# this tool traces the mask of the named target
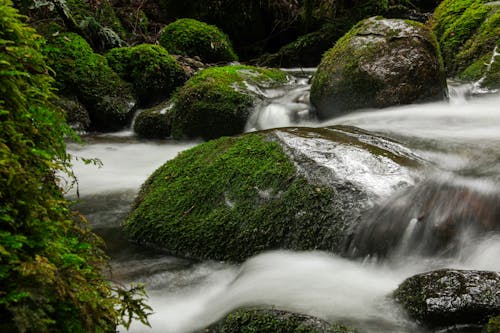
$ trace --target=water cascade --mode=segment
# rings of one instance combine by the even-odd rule
[[[326,126],[336,124],[350,125],[381,134],[403,143],[429,163],[424,181],[377,203],[363,220],[345,257],[322,252],[295,252],[278,251],[261,254],[240,265],[216,262],[197,262],[171,257],[159,250],[149,249],[131,244],[121,232],[120,226],[140,185],[157,167],[183,150],[193,146],[198,142],[140,141],[129,134],[122,136],[91,136],[86,146],[71,145],[70,150],[73,155],[101,159],[103,165],[100,169],[75,160],[75,173],[78,177],[80,197],[78,207],[98,232],[107,240],[109,253],[112,259],[113,279],[122,283],[139,282],[146,283],[155,314],[151,318],[152,329],[134,323],[131,332],[164,332],[187,333],[202,329],[230,311],[243,306],[264,305],[297,311],[353,326],[364,332],[430,332],[407,318],[388,296],[405,279],[420,272],[440,268],[482,269],[500,271],[500,190],[498,186],[500,179],[500,95],[496,94],[478,98],[468,97],[470,90],[451,87],[452,102],[411,105],[379,110],[366,110],[321,123],[312,120],[307,96],[309,87],[306,73],[280,90],[275,90],[268,104],[256,112],[247,126],[248,131],[282,126]]]

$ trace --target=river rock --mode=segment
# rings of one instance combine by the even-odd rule
[[[251,332],[291,332],[314,333],[354,333],[354,330],[342,325],[334,325],[324,320],[312,316],[274,309],[243,309],[232,312],[224,318],[204,331],[206,333],[217,333],[221,332],[228,333]]]
[[[394,19],[384,19],[380,17],[373,17],[360,22],[338,41],[335,46],[325,53],[312,81],[311,100],[316,109],[318,117],[323,119],[333,117],[353,110],[367,108],[382,108],[402,104],[443,100],[447,95],[446,79],[438,45],[432,32],[422,24],[414,21]]]
[[[172,135],[176,138],[190,137],[208,139],[217,138],[221,136],[239,134],[243,132],[246,124],[256,105],[266,98],[265,89],[283,85],[288,79],[286,73],[277,69],[270,69],[239,65],[213,67],[201,70],[188,80],[184,86],[180,88],[173,98],[174,103],[172,125]]]
[[[404,306],[410,315],[424,325],[442,327],[460,324],[467,324],[471,325],[484,324],[491,317],[500,313],[500,273],[496,272],[443,269],[421,274],[411,277],[404,281],[394,293],[395,300]]]
[[[145,244],[153,244],[179,256],[206,259],[241,261],[266,250],[276,249],[307,250],[325,250],[341,253],[344,249],[352,226],[357,223],[361,214],[375,201],[388,196],[396,190],[414,184],[414,167],[420,166],[420,160],[407,149],[395,142],[352,127],[332,127],[328,128],[290,128],[251,133],[236,137],[226,137],[206,142],[184,152],[155,171],[143,185],[134,204],[124,227],[132,239]]]
[[[137,115],[133,124],[133,129],[136,135],[143,138],[158,139],[162,139],[170,136],[171,132],[172,104],[169,100],[145,110],[138,110],[139,114]]]

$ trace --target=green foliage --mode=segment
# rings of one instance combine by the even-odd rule
[[[127,125],[131,118],[131,113],[134,100],[131,87],[126,83],[111,69],[103,56],[96,54],[85,40],[80,36],[74,33],[62,33],[50,39],[44,48],[44,52],[47,56],[49,66],[55,71],[56,82],[61,94],[67,96],[76,96],[79,102],[83,104],[88,111],[91,121],[91,128],[101,130],[111,130],[120,129]]]
[[[239,60],[232,47],[231,43],[226,35],[215,26],[211,25],[192,19],[180,19],[166,26],[161,32],[159,38],[159,43],[172,54],[186,55],[191,57],[198,56],[205,62],[225,62]]]
[[[54,97],[51,86],[54,81],[49,75],[40,47],[42,41],[34,31],[22,23],[22,19],[12,7],[10,1],[0,0],[0,106],[0,286],[0,328],[6,332],[114,332],[117,324],[128,324],[128,316],[138,317],[147,323],[147,308],[141,295],[142,289],[128,291],[114,287],[105,279],[106,257],[101,249],[102,241],[88,229],[83,219],[73,214],[58,185],[56,172],[71,173],[65,146],[65,138],[73,133],[65,122],[63,112],[50,104]],[[126,317],[120,317],[124,310]]]
[[[185,72],[179,63],[162,47],[158,45],[142,44],[137,46],[113,49],[106,54],[109,65],[125,80],[133,83],[134,89],[139,101],[142,106],[149,106],[157,103],[169,97],[173,90],[185,82],[186,78]]]
[[[355,331],[342,325],[332,325],[327,322],[314,317],[290,312],[275,310],[248,310],[244,309],[233,312],[228,315],[218,324],[207,331],[210,333],[273,333],[279,332],[284,333],[354,333]]]
[[[500,11],[498,11],[498,5],[485,0],[444,0],[436,10],[433,16],[432,23],[432,27],[436,34],[442,51],[446,68],[449,75],[457,75],[463,78],[471,77],[471,72],[476,72],[479,68],[477,64],[478,60],[491,53],[496,45],[500,44]],[[492,86],[500,84],[497,80]],[[486,66],[481,71],[485,72]],[[467,73],[462,73],[465,69]]]
[[[175,103],[172,127],[173,137],[180,138],[184,136],[191,137],[201,137],[205,139],[211,139],[226,135],[232,135],[242,133],[255,101],[257,97],[246,89],[245,82],[259,86],[268,86],[287,80],[284,72],[276,70],[237,65],[239,66],[229,66],[208,68],[199,72],[185,83],[174,96]]]
[[[125,224],[125,228],[131,237],[141,242],[152,243],[164,248],[173,254],[203,259],[208,259],[243,261],[249,257],[265,250],[281,248],[299,250],[323,249],[339,250],[342,238],[341,231],[345,226],[341,223],[334,224],[342,213],[334,204],[335,196],[333,189],[323,186],[315,186],[307,182],[303,176],[298,175],[294,165],[278,143],[270,141],[265,133],[226,137],[204,143],[184,152],[155,171],[143,185],[136,200],[132,211]]]

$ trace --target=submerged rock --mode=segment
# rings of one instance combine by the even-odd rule
[[[174,104],[172,126],[172,133],[175,138],[190,137],[200,137],[206,139],[211,139],[226,135],[240,134],[244,131],[245,125],[256,105],[263,97],[263,89],[282,84],[287,81],[287,75],[280,70],[260,68],[250,66],[236,65],[235,66],[213,67],[202,70],[189,79],[173,98]]]
[[[321,129],[293,128],[267,131],[209,141],[184,152],[155,171],[143,185],[124,227],[131,237],[139,242],[152,243],[176,255],[187,257],[242,261],[251,256],[266,250],[275,249],[310,250],[315,249],[342,252],[349,236],[349,230],[358,221],[361,214],[375,201],[414,182],[413,167],[420,165],[418,158],[402,146],[390,140],[350,127],[334,127]]]
[[[273,332],[290,333],[294,332],[311,333],[355,333],[354,330],[342,325],[334,325],[324,320],[312,316],[274,309],[243,309],[232,312],[220,321],[205,330],[206,333],[215,333],[264,332]]]
[[[379,17],[373,17],[360,22],[335,44],[333,48],[326,52],[312,80],[311,100],[320,118],[328,118],[357,109],[368,108],[381,108],[395,105],[446,99],[447,93],[446,80],[438,45],[432,32],[421,23],[406,20],[386,19]]]
[[[396,301],[403,305],[410,315],[424,325],[442,327],[460,324],[477,325],[486,323],[489,317],[500,314],[500,273],[496,272],[443,269],[420,274],[407,279],[398,288],[394,294]]]
[[[474,244],[477,239],[486,235],[500,232],[500,194],[494,184],[489,188],[472,188],[465,182],[429,179],[389,199],[364,217],[357,230],[350,246],[352,255],[363,257],[369,255],[374,255],[382,257],[394,255],[449,256],[458,256],[461,250]]]

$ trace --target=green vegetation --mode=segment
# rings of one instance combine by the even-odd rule
[[[238,66],[213,67],[201,71],[187,81],[185,85],[174,96],[175,105],[172,126],[172,133],[175,138],[190,137],[201,137],[205,139],[211,139],[226,135],[232,135],[242,133],[247,120],[252,110],[257,96],[246,88],[245,82],[255,86],[268,87],[287,80],[286,74],[280,70],[238,65]]]
[[[88,110],[91,121],[91,128],[99,130],[113,130],[120,129],[129,123],[134,100],[131,87],[126,83],[111,69],[103,56],[96,54],[85,40],[80,36],[74,33],[62,33],[50,39],[44,49],[49,66],[54,70],[57,88],[63,96],[74,97]]]
[[[111,68],[125,80],[133,83],[134,90],[142,106],[150,106],[162,101],[170,96],[174,89],[183,84],[186,80],[186,76],[182,67],[164,48],[158,45],[142,44],[137,46],[112,49],[106,54],[106,58]]]
[[[482,77],[487,72],[487,60],[482,66],[479,59],[486,59],[489,54],[491,59],[492,50],[500,44],[500,12],[497,4],[484,0],[444,0],[436,10],[432,20],[432,27],[436,34],[442,51],[448,75],[465,79]],[[490,78],[482,84],[487,87],[500,87],[498,64],[489,72]]]
[[[0,0],[0,116],[0,286],[0,332],[115,332],[117,324],[130,325],[130,317],[137,317],[145,323],[147,307],[143,304],[142,289],[137,287],[127,291],[114,287],[105,279],[106,257],[101,249],[102,241],[89,230],[83,219],[72,212],[58,185],[57,172],[71,173],[64,139],[73,133],[65,122],[64,113],[50,103],[55,97],[52,92],[53,79],[49,75],[40,47],[43,42],[33,30],[22,23],[23,18],[16,13],[9,0]]]
[[[215,26],[211,25],[192,19],[179,19],[165,27],[161,32],[159,38],[160,45],[167,49],[170,53],[182,55],[186,55],[191,57],[198,56],[205,62],[211,63],[214,62],[227,62],[237,60],[238,58],[232,47],[231,43],[226,35]]]
[[[140,242],[152,243],[166,249],[172,254],[203,259],[242,261],[265,250],[281,248],[299,250],[321,249],[339,251],[343,238],[342,230],[345,226],[341,221],[343,212],[334,203],[337,198],[333,189],[320,185],[314,186],[297,173],[294,165],[278,143],[269,140],[265,133],[226,137],[206,142],[184,152],[155,171],[143,185],[134,204],[133,209],[124,226],[130,236]]]
[[[493,317],[489,319],[489,321],[486,326],[486,333],[499,333],[500,331],[500,314],[499,316]]]
[[[230,313],[219,323],[208,329],[208,333],[277,333],[275,332],[285,333],[354,333],[355,331],[342,325],[333,325],[327,322],[317,318],[305,315],[290,312],[275,310],[264,310],[260,309],[252,310],[243,309]]]

